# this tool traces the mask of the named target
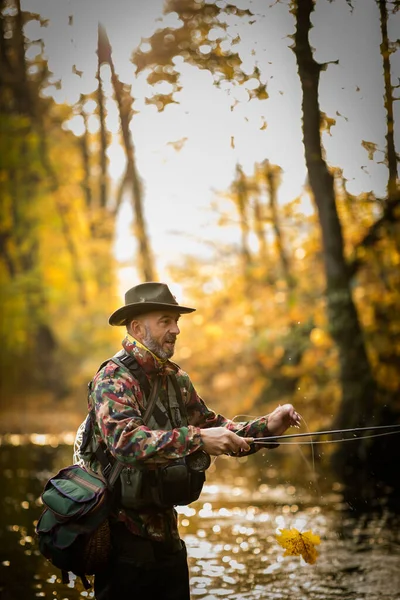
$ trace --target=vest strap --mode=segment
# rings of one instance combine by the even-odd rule
[[[143,418],[146,425],[152,413],[160,427],[162,427],[167,423],[168,418],[160,408],[156,404],[156,399],[152,404],[152,410],[145,419],[145,415],[147,414],[147,409],[150,403],[150,396],[155,384],[151,387],[148,379],[143,370],[138,363],[136,359],[123,350],[110,359],[119,366],[128,370],[139,382],[140,386],[146,397],[146,409]],[[161,378],[157,375],[155,383]],[[158,386],[158,392],[160,387]]]

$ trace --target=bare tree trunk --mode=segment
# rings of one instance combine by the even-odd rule
[[[106,152],[108,144],[107,135],[107,131],[105,121],[105,114],[106,116],[104,94],[101,76],[101,67],[104,62],[102,43],[99,30],[98,39],[98,48],[97,50],[98,58],[97,81],[98,79],[97,96],[97,102],[100,127],[100,176],[99,199],[99,207],[103,209],[107,208],[108,192],[107,156]]]
[[[320,128],[321,117],[318,96],[318,89],[321,66],[314,60],[309,39],[311,24],[311,14],[314,9],[314,0],[297,0],[295,13],[296,21],[295,43],[294,47],[302,89],[303,139],[310,184],[318,212],[322,235],[323,254],[327,286],[326,290],[330,331],[339,351],[340,377],[342,392],[342,400],[336,419],[336,426],[341,427],[350,427],[373,422],[374,416],[374,403],[376,386],[367,355],[362,330],[351,293],[350,279],[343,252],[343,236],[335,202],[334,183],[323,156]],[[342,446],[336,456],[336,463],[346,483],[351,484],[358,480],[361,486],[367,486],[368,473],[365,447],[361,442],[350,448]]]
[[[260,191],[256,190],[253,196],[254,229],[258,241],[259,253],[259,259],[261,263],[265,265],[268,261],[268,250],[265,233],[263,222],[262,209],[259,197],[259,192]]]
[[[275,165],[271,165],[267,159],[263,164],[265,180],[266,180],[272,225],[275,235],[275,240],[282,269],[289,291],[294,288],[294,281],[292,276],[289,262],[284,243],[277,210],[277,193],[279,173],[281,169]]]
[[[387,127],[386,140],[387,142],[386,155],[389,173],[388,184],[388,202],[390,203],[395,199],[398,194],[397,175],[397,158],[394,140],[393,92],[393,87],[391,83],[391,70],[388,31],[387,27],[388,21],[387,3],[386,0],[378,0],[378,4],[380,13],[380,21],[382,42],[380,47],[383,63],[383,69],[385,89],[384,100],[385,108],[387,116]]]
[[[119,184],[118,189],[116,194],[116,198],[115,205],[113,209],[113,214],[115,218],[117,215],[123,199],[124,195],[124,193],[129,182],[129,176],[126,170]]]
[[[132,186],[132,195],[135,220],[135,233],[139,247],[139,256],[142,275],[145,280],[150,281],[155,279],[155,271],[152,254],[146,228],[143,207],[143,198],[142,187],[136,165],[134,146],[129,126],[131,117],[132,96],[127,91],[117,76],[112,58],[112,53],[110,43],[105,29],[99,24],[99,57],[101,51],[102,62],[109,64],[111,71],[111,77],[114,90],[115,96],[119,111],[123,142],[127,161],[127,177]]]
[[[27,75],[27,70],[25,54],[25,42],[23,30],[24,23],[20,0],[14,0],[17,11],[14,21],[15,25],[13,33],[16,40],[16,53],[17,59],[15,67],[17,75],[16,88],[15,88],[19,109],[22,114],[33,116],[31,97]]]
[[[88,122],[87,115],[83,108],[83,103],[84,99],[82,95],[78,104],[84,124],[84,131],[80,139],[80,146],[82,155],[83,169],[82,187],[86,203],[86,207],[89,212],[92,207],[93,196],[90,182],[91,178],[90,161],[90,155],[88,135]]]
[[[383,65],[384,84],[385,88],[384,99],[384,103],[387,117],[386,148],[386,157],[388,168],[388,182],[387,186],[388,196],[385,203],[382,216],[373,224],[355,249],[349,265],[351,276],[355,275],[364,262],[365,253],[364,248],[373,247],[379,240],[381,235],[382,229],[386,227],[390,231],[392,225],[400,220],[400,213],[398,209],[400,202],[400,192],[397,173],[398,169],[398,157],[396,153],[394,138],[393,86],[391,82],[391,75],[390,52],[387,26],[388,22],[387,0],[377,0],[380,14],[381,37],[382,41],[380,47]],[[392,236],[395,242],[396,244],[396,237]]]
[[[238,209],[241,235],[241,246],[240,248],[242,260],[243,270],[245,280],[249,279],[249,272],[252,265],[252,259],[248,240],[249,234],[248,211],[248,193],[246,179],[241,167],[237,164],[236,169],[236,178],[234,186],[236,203]]]

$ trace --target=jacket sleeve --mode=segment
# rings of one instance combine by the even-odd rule
[[[244,422],[235,422],[227,418],[220,414],[217,414],[208,407],[196,391],[190,379],[186,374],[182,373],[186,378],[186,386],[184,390],[186,393],[186,404],[189,424],[202,428],[215,427],[223,426],[243,437],[266,437],[269,435],[268,426],[268,414],[253,420]],[[275,447],[279,444],[273,443],[270,447]]]
[[[199,425],[191,425],[169,430],[152,430],[147,427],[142,420],[143,398],[139,384],[129,373],[125,372],[113,363],[108,363],[95,377],[89,399],[89,409],[94,407],[96,418],[96,433],[106,444],[109,450],[114,457],[127,464],[134,464],[139,461],[152,460],[163,462],[168,459],[176,459],[191,453],[202,446]]]

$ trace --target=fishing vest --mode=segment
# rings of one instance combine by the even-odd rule
[[[126,509],[138,509],[151,506],[165,509],[177,505],[186,505],[198,499],[205,481],[205,471],[210,463],[210,456],[201,449],[185,457],[160,464],[143,461],[123,468],[120,475],[120,484],[116,496],[116,503]],[[121,350],[110,360],[129,372],[139,383],[146,400],[146,409],[142,414],[144,424],[151,430],[169,430],[189,425],[186,409],[178,382],[174,373],[167,376],[167,398],[161,399],[157,390],[152,389],[144,372],[135,358]],[[99,460],[103,474],[107,476],[115,460],[107,449],[104,443],[94,444],[94,412],[87,417],[88,429],[85,433],[81,448],[81,455],[87,458],[88,452]],[[89,382],[89,395],[92,390],[92,382]],[[105,361],[99,368],[100,369],[110,361]]]

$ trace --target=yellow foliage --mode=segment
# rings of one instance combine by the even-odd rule
[[[311,331],[310,336],[311,342],[316,346],[321,347],[325,347],[330,346],[331,342],[330,338],[325,331],[319,328],[315,328]]]
[[[284,556],[302,556],[305,561],[309,564],[315,564],[318,554],[315,548],[315,546],[320,544],[320,537],[312,532],[311,530],[303,533],[294,528],[290,529],[280,529],[281,535],[277,534],[275,537],[280,546],[286,549]]]

